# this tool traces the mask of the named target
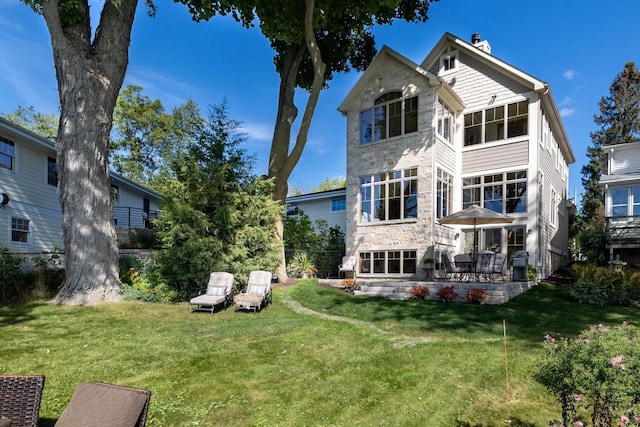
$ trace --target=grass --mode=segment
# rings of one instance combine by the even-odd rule
[[[16,374],[41,373],[46,375],[40,425],[52,427],[80,381],[103,381],[152,390],[148,425],[169,426],[505,426],[548,426],[550,420],[560,418],[560,410],[551,395],[531,378],[541,353],[544,334],[574,335],[594,324],[640,323],[637,309],[578,305],[567,300],[562,289],[542,284],[502,306],[437,303],[430,301],[399,301],[355,296],[318,286],[310,278],[295,286],[274,288],[274,304],[257,314],[226,310],[215,314],[195,313],[189,315],[186,303],[167,305],[131,302],[90,307],[63,307],[37,302],[0,308],[0,334],[4,345],[0,355],[1,372]],[[503,344],[503,319],[507,324],[510,400],[506,396]],[[319,315],[305,312],[297,306],[315,311]]]

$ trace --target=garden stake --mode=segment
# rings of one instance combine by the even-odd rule
[[[503,338],[504,346],[504,353],[505,365],[506,387],[506,398],[508,402],[510,399],[509,392],[509,388],[508,367],[507,349],[506,342],[506,320],[503,320],[503,332],[504,340]]]

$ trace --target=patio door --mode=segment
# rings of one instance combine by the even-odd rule
[[[510,260],[514,253],[519,250],[525,250],[526,247],[525,242],[525,227],[508,227],[507,230],[507,260]]]
[[[484,250],[489,250],[498,253],[502,252],[502,228],[494,228],[492,229],[484,229],[483,232],[484,236],[484,240],[483,244]]]

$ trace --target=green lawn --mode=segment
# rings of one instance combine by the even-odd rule
[[[89,307],[60,307],[39,302],[0,308],[2,346],[0,364],[3,374],[46,374],[40,425],[52,426],[68,402],[78,381],[102,381],[152,390],[148,426],[506,426],[546,426],[560,415],[559,408],[546,390],[531,378],[541,352],[544,334],[574,335],[594,324],[640,323],[640,314],[637,309],[577,305],[565,299],[563,291],[543,284],[501,306],[483,306],[416,301],[400,301],[352,296],[340,291],[316,286],[314,280],[306,280],[293,287],[275,287],[273,304],[256,315],[231,309],[211,315],[204,313],[188,314],[187,304],[163,305],[130,302]],[[506,398],[503,340],[503,319],[507,323],[510,399]]]

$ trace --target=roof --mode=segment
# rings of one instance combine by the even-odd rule
[[[338,107],[338,111],[344,114],[348,111],[350,106],[357,101],[364,88],[377,72],[381,65],[383,57],[387,56],[394,59],[404,66],[409,68],[428,81],[429,85],[435,88],[439,88],[447,98],[448,101],[454,105],[451,106],[462,108],[464,104],[458,95],[447,85],[445,81],[404,56],[400,54],[386,45],[383,45],[369,66],[361,76]]]
[[[437,61],[439,61],[439,57],[444,48],[450,44],[454,45],[460,50],[472,56],[476,59],[490,67],[538,93],[542,103],[548,113],[548,118],[556,128],[560,130],[560,135],[556,135],[556,139],[568,164],[575,163],[576,160],[566,132],[549,85],[545,82],[494,56],[476,47],[470,43],[452,34],[447,32],[442,37],[421,63],[422,68],[428,69]]]
[[[288,197],[285,199],[285,203],[295,203],[333,198],[346,196],[346,188],[338,188],[340,189],[335,189],[293,196]]]

